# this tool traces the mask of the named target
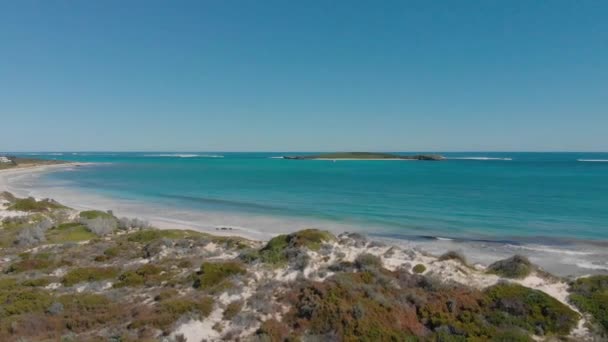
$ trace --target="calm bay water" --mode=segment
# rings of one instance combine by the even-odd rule
[[[450,238],[529,241],[570,239],[608,241],[608,153],[443,153],[450,159],[440,162],[406,161],[347,161],[287,160],[273,158],[285,153],[148,153],[69,153],[36,155],[41,157],[103,164],[78,168],[77,172],[55,172],[44,175],[42,180],[112,197],[190,210],[221,212],[231,214],[281,217],[285,223],[291,218],[348,225],[370,233],[400,237],[429,236]]]

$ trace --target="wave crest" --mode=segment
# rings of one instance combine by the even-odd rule
[[[222,155],[210,154],[183,154],[176,153],[172,154],[145,154],[144,157],[164,157],[183,158],[224,158],[224,156]]]

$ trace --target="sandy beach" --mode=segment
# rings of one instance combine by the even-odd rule
[[[288,218],[258,215],[181,209],[155,203],[146,203],[126,199],[105,197],[96,193],[79,190],[63,186],[39,186],[37,180],[44,172],[63,171],[77,172],[79,168],[94,166],[94,163],[66,163],[55,165],[40,165],[10,169],[0,171],[0,191],[6,190],[20,197],[51,198],[77,210],[111,210],[119,217],[136,217],[146,220],[159,229],[191,229],[223,236],[230,235],[260,241],[266,241],[279,234],[310,228],[326,229],[336,234],[353,231],[368,234],[363,228],[339,222],[305,220],[298,218]],[[607,257],[606,250],[602,245],[586,244],[567,246],[548,246],[541,244],[508,244],[483,241],[458,241],[451,239],[409,239],[372,235],[372,239],[411,249],[418,249],[437,256],[449,250],[461,251],[471,262],[486,265],[497,260],[517,254],[525,255],[551,273],[563,276],[579,276],[589,274],[606,273],[608,266],[604,264]]]

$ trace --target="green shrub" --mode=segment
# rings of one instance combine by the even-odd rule
[[[57,243],[74,242],[87,241],[95,238],[97,236],[90,231],[83,225],[79,223],[65,223],[51,229],[46,232],[46,239],[51,243]]]
[[[259,260],[265,263],[276,265],[285,264],[288,260],[288,255],[286,252],[290,249],[306,248],[315,251],[319,250],[322,244],[325,242],[335,241],[335,237],[330,232],[313,229],[309,229],[300,231],[287,235],[280,235],[273,238],[258,252],[251,252],[245,253],[240,257],[245,261],[250,261]]]
[[[52,303],[52,297],[48,292],[37,289],[30,289],[15,288],[7,290],[8,289],[0,290],[0,318],[27,313],[36,312],[42,312]]]
[[[382,263],[381,259],[377,256],[368,253],[364,253],[362,254],[361,254],[356,258],[355,263],[356,267],[360,269],[375,269],[380,268],[382,267]]]
[[[223,319],[227,320],[231,320],[233,318],[241,311],[244,304],[244,302],[242,301],[237,300],[230,303],[227,306],[223,313]]]
[[[603,328],[605,334],[608,334],[608,276],[604,275],[598,275],[584,278],[580,278],[571,283],[569,291],[571,292],[570,301],[582,311],[591,314],[595,322]]]
[[[467,261],[465,257],[462,253],[455,251],[448,251],[440,256],[438,259],[439,261],[454,260],[455,260],[466,266],[467,264],[468,266]]]
[[[580,318],[578,314],[567,306],[550,296],[541,291],[532,289],[516,284],[499,284],[486,289],[485,294],[490,308],[488,320],[497,325],[511,325],[520,327],[531,332],[535,332],[540,328],[545,334],[550,333],[564,335],[569,333],[572,328],[576,326]]]
[[[425,265],[422,264],[418,264],[413,267],[413,272],[419,274],[423,273],[427,270],[426,269]]]
[[[146,312],[135,319],[129,326],[129,328],[139,328],[152,326],[162,330],[166,335],[171,331],[170,327],[181,317],[185,315],[189,315],[196,319],[202,319],[208,316],[213,309],[213,299],[209,297],[198,298],[179,298],[163,300],[156,305],[152,311]]]
[[[38,270],[42,270],[51,267],[54,263],[50,260],[42,258],[29,258],[27,259],[21,260],[10,265],[8,269],[8,273],[18,273],[27,271]]]
[[[79,283],[84,282],[88,282],[99,281],[107,279],[111,279],[115,278],[118,274],[118,269],[110,267],[105,268],[99,267],[89,267],[87,268],[79,268],[71,269],[65,276],[61,282],[66,286],[72,286]]]
[[[39,278],[24,280],[21,284],[22,286],[35,287],[43,287],[48,285],[52,282],[51,278],[45,277],[41,277],[43,278]]]
[[[64,295],[58,298],[58,301],[63,304],[64,308],[67,310],[73,310],[79,312],[83,314],[100,309],[110,304],[110,300],[106,297],[102,295],[89,293],[77,293],[73,294]]]
[[[261,341],[286,341],[289,334],[289,328],[285,324],[280,322],[273,318],[272,318],[263,322],[260,327],[256,332],[256,336],[257,335]]]
[[[88,211],[83,211],[79,213],[79,217],[81,218],[90,220],[98,218],[114,218],[114,216],[110,213],[97,210],[90,210]]]
[[[496,274],[502,277],[509,278],[525,278],[532,272],[533,268],[532,264],[526,257],[518,255],[512,257],[507,259],[497,261],[491,264],[488,268],[488,273]]]
[[[38,201],[31,197],[28,198],[15,200],[12,205],[7,209],[12,210],[32,212],[45,212],[50,211],[56,209],[65,209],[68,208],[52,200],[46,199]]]
[[[121,274],[118,278],[118,282],[112,285],[117,288],[124,287],[130,287],[157,285],[167,278],[167,275],[163,276],[159,274],[164,270],[157,266],[151,264],[147,264],[142,266],[135,270],[126,271]]]
[[[151,242],[151,241],[163,238],[172,239],[181,239],[195,237],[200,237],[204,235],[201,233],[189,230],[167,229],[144,229],[128,234],[127,240],[132,242],[145,243]]]
[[[204,262],[201,266],[194,283],[194,287],[203,289],[220,290],[230,285],[228,282],[228,278],[235,275],[245,274],[247,272],[239,262],[229,261],[224,262]]]

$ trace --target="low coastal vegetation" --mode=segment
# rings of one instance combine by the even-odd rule
[[[46,165],[53,165],[65,163],[65,162],[57,160],[39,159],[18,157],[14,156],[8,156],[0,155],[0,170],[7,169],[17,168],[22,167],[41,166]]]
[[[542,275],[540,270],[523,257],[518,256],[494,263],[486,269],[469,264],[462,253],[450,252],[438,257],[369,240],[359,234],[345,233],[337,236],[323,230],[309,229],[274,237],[265,243],[234,237],[217,236],[191,230],[160,230],[152,228],[143,220],[116,217],[112,212],[94,211],[79,212],[49,200],[42,203],[43,210],[14,210],[13,205],[22,200],[3,192],[0,196],[0,208],[6,214],[0,225],[0,341],[169,341],[233,340],[256,341],[386,341],[465,341],[602,340],[608,327],[608,276],[597,276],[578,279],[566,284],[564,280],[540,278],[543,284],[524,286],[526,277]],[[553,298],[547,290],[554,284],[554,289],[569,288],[569,292]],[[588,329],[582,334],[575,329],[581,321]]]
[[[533,265],[525,256],[516,255],[507,259],[497,261],[488,266],[488,272],[507,278],[519,279],[527,277],[533,270]]]
[[[570,284],[570,301],[583,312],[592,316],[592,323],[598,326],[594,327],[603,337],[608,339],[608,276],[602,275],[593,276],[577,279]]]

